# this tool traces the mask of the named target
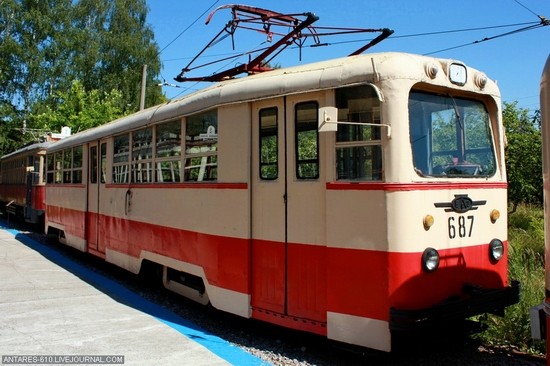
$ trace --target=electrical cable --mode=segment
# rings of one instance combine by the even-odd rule
[[[487,41],[506,36],[526,31],[541,27],[547,25],[549,25],[542,22],[531,26],[504,33],[499,35],[484,38],[480,40],[464,44],[435,51],[428,53],[422,54],[425,55],[431,55],[437,53],[446,51],[463,47],[470,45],[476,44]]]
[[[188,30],[200,19],[213,7],[220,1],[218,0],[216,0],[214,3],[199,16],[186,28],[177,36],[171,41],[163,48],[159,51],[159,55],[161,53],[173,43],[182,35]]]
[[[536,16],[538,16],[537,14],[530,9],[528,8],[517,0],[514,0],[515,2],[530,12]]]
[[[200,15],[186,28],[171,41],[159,51],[158,50],[158,55],[159,55],[171,45],[181,36],[186,32],[198,21],[220,1],[218,0],[217,0]],[[162,74],[162,72],[160,72],[161,77],[162,77],[165,84],[166,84],[166,80]]]
[[[407,38],[425,36],[455,33],[463,32],[484,30],[502,28],[515,26],[530,25],[539,25],[541,22],[527,22],[525,23],[520,23],[494,26],[473,28],[452,30],[439,31],[433,32],[412,34],[408,35],[394,36],[388,38],[388,40],[400,38]],[[340,45],[345,44],[364,42],[369,41],[364,39],[359,40],[345,41],[327,43],[321,44],[324,46]],[[216,57],[232,55],[236,55],[235,58],[245,53],[224,53],[215,55],[205,56],[203,57]],[[177,58],[166,60],[164,62],[176,61],[188,59],[192,57],[183,57],[181,58]],[[311,47],[309,48],[319,47],[319,45],[310,45],[305,47]],[[299,47],[291,47],[288,49],[295,49]]]
[[[543,26],[550,25],[550,22],[546,18],[536,14],[517,0],[513,0],[518,4],[539,18],[541,22],[531,22],[492,26],[450,30],[414,34],[399,36],[394,36],[389,39],[400,38],[404,38],[419,37],[435,35],[448,34],[464,32],[477,31],[502,28],[510,27],[525,26],[525,27],[500,34],[491,37],[487,37],[476,41],[424,54],[425,55],[429,55],[475,44],[514,34],[538,28]],[[355,40],[321,44],[322,46],[326,46],[351,43],[360,42],[364,42],[367,40]],[[193,23],[182,32],[172,41],[159,52],[162,52],[193,25],[198,21],[198,17]],[[247,52],[234,54],[234,58],[240,57],[244,55],[253,53],[255,51],[249,51]],[[199,18],[200,18],[219,1],[215,1]],[[317,47],[321,45],[316,44],[315,45],[305,46],[306,47]],[[178,94],[178,96],[190,89],[189,87],[187,89]],[[173,86],[165,82],[164,84],[168,86]],[[168,61],[174,61],[179,59],[172,59]],[[292,50],[298,47],[291,47]],[[231,55],[231,53],[227,53],[226,55]]]
[[[249,51],[243,53],[236,56],[234,57],[239,57],[243,55],[250,54],[254,52],[253,50],[261,46],[267,42],[265,41],[261,42],[261,43],[254,47]],[[174,96],[173,99],[177,98],[178,97],[182,94],[189,90],[193,87],[200,83],[202,81],[196,81],[193,85],[188,88],[187,88]],[[214,72],[214,74],[228,66],[231,62],[231,61],[226,64],[218,68],[219,69]],[[165,82],[164,85],[169,86],[174,86],[173,84],[169,84]],[[176,85],[176,87],[182,88],[181,87]]]

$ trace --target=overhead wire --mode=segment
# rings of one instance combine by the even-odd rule
[[[215,2],[200,15],[186,28],[171,41],[162,49],[159,51],[159,55],[161,53],[172,44],[181,36],[187,31],[198,21],[212,8],[220,1],[216,0]]]
[[[251,50],[238,55],[235,57],[241,57],[239,56],[250,54],[254,52],[253,50],[254,50],[266,43],[268,41],[264,41],[259,44],[251,49]],[[194,83],[193,84],[193,85],[174,96],[174,98],[176,98],[182,94],[189,90],[202,81],[198,81]],[[232,63],[231,59],[229,62],[224,65],[219,67],[214,73],[215,73],[225,68]],[[172,86],[174,84],[165,84],[168,86]]]
[[[541,27],[547,25],[542,22],[539,22],[534,25],[518,29],[491,37],[487,37],[476,41],[463,44],[431,52],[423,54],[426,55],[431,55],[437,53],[446,51],[463,47],[471,45],[480,43],[502,37],[530,30]]]
[[[521,3],[517,0],[514,0],[515,2],[530,12],[536,16],[540,16],[534,12],[530,9]]]
[[[468,28],[421,33],[398,36],[394,36],[389,39],[405,38],[429,36],[447,34],[486,30],[520,26],[521,28],[472,42],[467,43],[439,50],[424,54],[425,55],[429,55],[484,42],[506,36],[523,32],[545,26],[550,25],[550,21],[544,17],[537,14],[517,0],[512,0],[539,18],[540,22],[529,22],[483,27]],[[169,46],[173,43],[192,26],[214,6],[220,1],[216,1],[190,25],[162,49],[160,52],[164,51]],[[367,40],[355,40],[351,41],[346,41],[321,44],[324,46],[336,45],[359,42],[364,42]],[[235,53],[238,57],[244,54],[249,54],[254,51],[249,51],[246,53]],[[318,47],[319,45],[304,46],[307,47]],[[167,61],[174,61],[179,59],[171,59]],[[292,50],[298,47],[291,47]],[[178,94],[178,96],[184,92],[186,91]],[[169,86],[173,85],[165,84]]]
[[[408,38],[426,36],[455,33],[475,31],[485,30],[518,26],[529,25],[532,27],[541,25],[541,22],[526,22],[524,23],[517,23],[513,24],[482,27],[462,29],[448,30],[431,32],[412,34],[399,36],[397,35],[387,39],[390,40],[401,38]],[[359,39],[361,40],[345,41],[328,43],[322,44],[328,46],[333,45],[337,45],[362,42],[368,41],[364,39]],[[306,46],[309,47],[319,47],[316,45]],[[481,41],[476,41],[472,43],[478,43]],[[466,45],[458,46],[455,48],[461,47]],[[432,53],[438,52],[442,52],[440,51],[435,51]],[[523,30],[529,30],[528,28]],[[507,33],[503,34],[507,36]],[[493,39],[498,37],[492,37]]]
[[[539,22],[528,22],[524,23],[517,23],[513,24],[482,27],[462,29],[448,30],[432,32],[420,33],[407,35],[395,36],[388,38],[388,40],[400,38],[406,38],[426,36],[445,34],[475,31],[493,29],[517,26],[530,25],[539,25]],[[327,46],[347,44],[354,43],[362,43],[368,41],[364,39],[358,39],[360,40],[342,41],[338,42],[324,43],[323,46]],[[206,56],[204,57],[217,57],[231,55],[241,56],[243,53],[238,53],[228,53]],[[191,57],[184,57],[180,58],[177,58],[165,60],[167,62],[189,59]],[[312,48],[319,47],[319,45],[309,45],[303,47],[308,47]],[[298,48],[297,46],[296,47],[292,47],[289,49],[294,49]]]
[[[211,5],[201,14],[187,27],[180,33],[171,41],[161,49],[158,53],[159,55],[171,45],[180,37],[186,32],[196,23],[201,19],[202,19],[204,15],[214,7],[219,1],[220,0],[217,0]],[[162,72],[161,71],[161,75],[163,78],[164,84],[166,84],[166,80],[162,74]]]
[[[397,36],[393,36],[387,39],[390,40],[400,38],[407,38],[427,36],[456,33],[465,32],[485,30],[502,28],[520,26],[528,25],[528,27],[513,31],[489,38],[486,38],[480,41],[475,41],[471,43],[453,47],[446,49],[432,52],[424,55],[440,52],[454,48],[458,48],[473,44],[514,33],[529,30],[533,27],[542,26],[541,22],[526,22],[524,23],[517,23],[513,24],[492,26],[450,30],[421,33]],[[329,46],[356,43],[363,43],[367,41],[366,39],[361,39],[357,40],[345,41],[327,43],[323,43],[322,46]],[[319,47],[319,45],[310,45],[304,47],[311,47],[309,48]],[[299,47],[292,47],[289,49],[295,49]],[[177,60],[176,58],[169,61]]]

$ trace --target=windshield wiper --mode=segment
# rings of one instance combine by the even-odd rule
[[[449,94],[447,95],[452,101],[453,105],[453,109],[454,109],[457,121],[462,131],[464,131],[464,125],[463,127],[461,116],[457,105],[453,97]]]

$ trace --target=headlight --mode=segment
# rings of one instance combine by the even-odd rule
[[[504,246],[501,240],[497,239],[493,239],[490,243],[489,249],[490,251],[490,256],[491,260],[495,261],[499,261],[504,255]]]
[[[422,258],[422,265],[423,269],[427,272],[433,272],[438,269],[440,258],[439,254],[436,249],[431,248],[427,248],[423,253]]]

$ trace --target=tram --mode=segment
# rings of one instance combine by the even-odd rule
[[[2,156],[0,182],[0,207],[3,213],[13,215],[13,217],[34,224],[38,224],[43,221],[45,210],[45,183],[42,178],[43,160],[46,153],[46,148],[49,143],[33,144],[3,157]]]
[[[71,136],[48,146],[46,162],[46,232],[57,233],[62,243],[105,259],[136,274],[149,265],[161,269],[163,286],[196,301],[230,313],[321,335],[336,341],[391,352],[395,339],[470,329],[468,318],[483,313],[503,314],[506,307],[519,301],[520,284],[507,279],[507,187],[504,157],[504,137],[499,89],[485,74],[458,61],[401,53],[376,53],[346,57],[223,81],[197,92]]]
[[[31,142],[19,149],[11,153],[4,156],[0,159],[0,209],[4,215],[11,215],[16,219],[31,224],[40,225],[44,225],[45,203],[45,162],[46,150],[49,145],[71,134],[70,128],[66,127],[61,132],[43,136],[41,139]]]
[[[545,300],[538,309],[534,309],[536,314],[531,313],[531,324],[535,326],[535,339],[546,339],[548,348],[548,329],[550,329],[550,272],[548,265],[550,258],[550,211],[549,203],[550,193],[548,185],[550,184],[550,140],[550,55],[544,67],[541,79],[540,90],[541,125],[543,157],[543,176],[545,219],[545,236],[546,258],[546,275]],[[547,365],[550,365],[550,359],[547,355]]]

